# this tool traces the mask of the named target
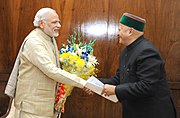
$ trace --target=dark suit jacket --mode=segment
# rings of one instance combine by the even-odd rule
[[[119,68],[118,68],[115,76],[111,78],[102,80],[103,83],[109,84],[116,85],[115,93],[118,98],[118,99],[122,104],[123,114],[123,118],[175,118],[176,116],[176,112],[174,104],[172,100],[171,93],[168,87],[168,85],[166,79],[166,74],[164,66],[164,62],[159,53],[157,49],[148,41],[142,36],[135,41],[124,49],[120,57],[119,66]]]

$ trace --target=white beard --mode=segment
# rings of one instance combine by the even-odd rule
[[[45,25],[44,32],[48,35],[52,37],[56,37],[59,36],[59,32],[55,32],[53,28],[53,30],[49,28],[49,27],[46,23]]]

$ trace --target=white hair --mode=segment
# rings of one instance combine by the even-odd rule
[[[45,20],[45,16],[47,13],[51,13],[56,11],[50,8],[42,8],[36,13],[33,23],[35,27],[39,27],[39,21],[41,20]]]

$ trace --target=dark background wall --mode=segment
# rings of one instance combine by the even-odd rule
[[[42,7],[51,7],[57,11],[60,16],[62,25],[60,35],[57,40],[60,49],[62,43],[66,43],[66,39],[68,39],[68,34],[73,32],[74,28],[79,32],[81,32],[83,37],[87,42],[91,39],[97,39],[94,49],[95,49],[94,54],[97,58],[100,64],[98,67],[100,71],[97,77],[101,78],[113,76],[118,66],[118,58],[124,46],[117,44],[117,35],[119,19],[124,12],[132,13],[141,16],[147,20],[145,31],[145,35],[160,51],[166,63],[167,77],[169,84],[173,94],[178,113],[180,116],[180,21],[180,0],[32,0],[31,2],[28,0],[1,0],[0,3],[0,75],[0,116],[2,116],[6,111],[9,99],[4,94],[4,90],[10,73],[20,46],[26,35],[34,28],[32,23],[35,13]],[[121,118],[121,107],[119,103],[115,104],[97,95],[89,96],[85,94],[82,90],[76,88],[68,99],[66,104],[65,111],[62,118]]]

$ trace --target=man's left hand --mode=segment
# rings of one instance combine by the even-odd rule
[[[101,94],[104,95],[102,94],[106,95],[104,96],[115,95],[115,87],[117,86],[106,84],[104,86]]]

